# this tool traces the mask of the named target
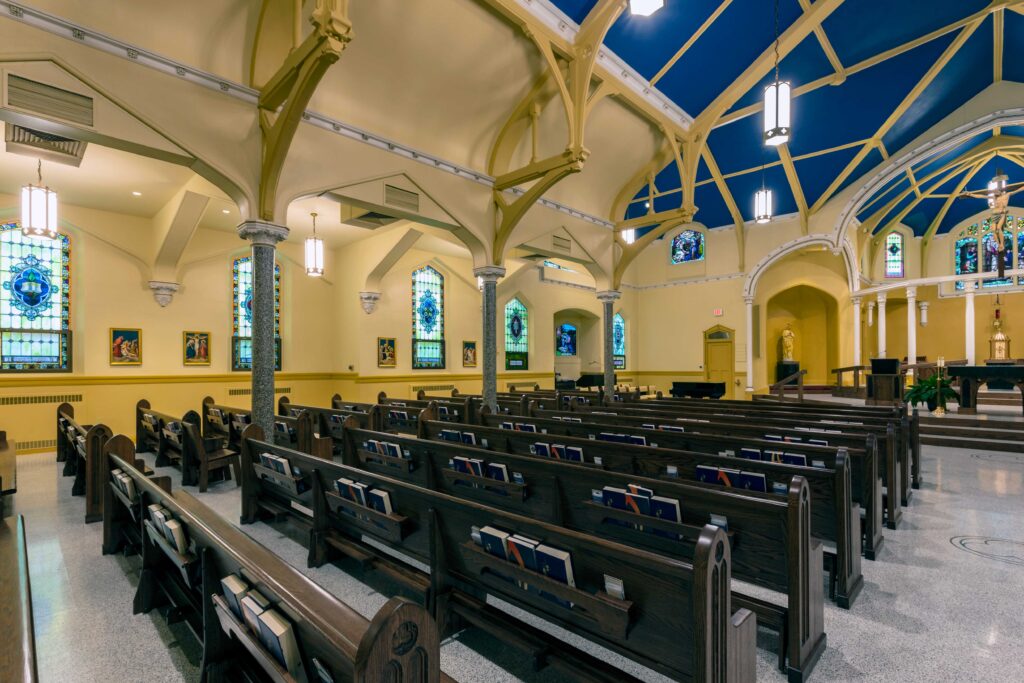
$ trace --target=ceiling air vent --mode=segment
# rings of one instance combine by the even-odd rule
[[[391,185],[385,184],[384,202],[387,204],[398,207],[408,211],[415,212],[419,212],[419,197],[418,193],[405,190]]]
[[[51,134],[22,127],[8,122],[5,126],[5,139],[7,152],[33,157],[77,167],[81,164],[87,146],[86,142],[74,140]]]
[[[347,218],[342,218],[344,223],[357,227],[369,229],[376,229],[391,224],[399,219],[385,214],[369,211],[357,215],[353,215]]]
[[[42,83],[23,78],[12,74],[8,76],[7,87],[7,105],[18,109],[35,113],[51,119],[55,119],[80,125],[93,126],[94,116],[92,98]]]
[[[555,235],[552,235],[552,248],[556,250],[562,251],[567,253],[571,252],[571,242],[569,239]]]

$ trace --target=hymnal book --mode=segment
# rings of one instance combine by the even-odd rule
[[[396,401],[394,401],[391,405],[398,407],[405,407],[408,405],[404,402]]]
[[[511,422],[503,422],[499,424],[501,429],[513,430],[514,428],[513,423]]]
[[[280,664],[292,674],[296,674],[301,665],[301,659],[295,637],[293,626],[274,609],[268,609],[259,615],[260,631],[260,640]]]
[[[634,445],[647,446],[647,440],[645,436],[631,435],[627,435],[628,442]]]
[[[367,506],[367,494],[368,488],[365,484],[358,482],[354,482],[348,485],[349,494],[350,499],[364,506]]]
[[[283,422],[279,422],[275,421],[275,427],[276,431],[286,434],[289,432],[289,428],[287,424]]]
[[[802,454],[787,453],[783,453],[782,458],[782,462],[785,464],[802,466],[806,466],[807,464],[806,456]]]
[[[764,437],[765,440],[776,441],[780,442],[784,440],[783,439],[781,435],[773,435],[765,434]]]
[[[313,682],[316,683],[336,683],[335,682],[328,668],[316,657],[312,657],[311,661],[314,674]]]
[[[629,491],[635,494],[643,495],[649,497],[653,496],[654,492],[652,489],[638,485],[639,484],[629,483],[627,487]]]
[[[471,474],[471,471],[469,463],[469,459],[463,456],[454,456],[453,461],[454,469],[458,472],[467,474]]]
[[[447,406],[439,406],[438,408],[438,412],[439,416],[448,416],[449,414],[449,410]]]
[[[762,460],[766,462],[777,463],[782,463],[783,461],[782,457],[783,455],[782,451],[770,450],[765,450],[762,456]]]
[[[508,559],[519,566],[534,571],[538,571],[536,549],[539,543],[539,541],[515,534],[507,539],[508,555]]]
[[[363,442],[363,448],[368,451],[374,453],[380,452],[379,446],[379,442],[375,440],[369,440]]]
[[[461,435],[461,441],[466,444],[476,446],[476,437],[474,433],[464,432]]]
[[[511,534],[491,526],[484,526],[480,531],[481,543],[483,547],[487,552],[504,560],[508,560],[508,540]]]
[[[461,442],[462,438],[460,432],[456,430],[444,429],[440,431],[440,435],[441,439],[448,441],[457,442]]]
[[[657,427],[653,424],[643,424],[642,427],[644,429],[655,430],[656,428]]]
[[[178,520],[170,519],[165,524],[165,531],[168,542],[176,549],[178,553],[183,554],[187,552],[188,544],[184,528]]]
[[[565,460],[565,446],[558,444],[551,444],[551,456],[556,459]]]
[[[571,554],[567,551],[541,544],[536,547],[536,555],[539,571],[546,576],[575,588]]]
[[[166,536],[166,525],[172,518],[167,510],[161,507],[157,510],[152,511],[151,516],[153,522],[162,535]]]
[[[829,445],[828,441],[819,439],[809,439],[808,442],[809,444],[823,446],[827,446]]]
[[[747,459],[760,461],[762,456],[760,449],[743,447],[740,451],[739,457]]]
[[[163,534],[163,523],[167,520],[161,515],[158,519],[157,512],[164,510],[160,504],[150,504],[147,508],[151,520]]]
[[[733,487],[739,478],[740,471],[735,469],[727,468],[718,468],[718,482],[725,486],[729,487]]]
[[[821,460],[812,460],[812,464],[811,462],[812,467],[824,469],[826,466],[825,462]]]
[[[123,491],[130,500],[134,501],[136,497],[136,488],[133,480],[128,474],[122,474],[121,479],[122,487]]]
[[[636,492],[626,491],[626,504],[628,510],[637,514],[650,515],[650,497],[646,495],[642,495]]]
[[[241,604],[244,620],[249,629],[255,634],[260,634],[259,619],[259,615],[269,607],[269,601],[257,591],[251,590],[241,599]]]
[[[225,600],[231,610],[239,620],[244,620],[241,603],[242,600],[249,589],[248,584],[235,574],[231,574],[221,579],[221,583]]]
[[[700,482],[713,484],[718,482],[718,468],[704,465],[698,465],[696,468],[696,479]]]
[[[802,442],[802,438],[801,437],[791,436],[785,436],[784,439],[785,442],[790,443],[798,442]]]
[[[772,482],[772,493],[777,494],[786,495],[788,492],[787,485],[783,482]]]
[[[383,514],[390,515],[393,511],[389,493],[380,489],[371,489],[368,494],[369,507]]]
[[[484,461],[481,459],[473,458],[468,461],[470,473],[478,477],[484,477]]]
[[[403,453],[401,447],[396,443],[390,442],[386,442],[382,444],[386,447],[387,455],[394,457],[403,457]]]
[[[739,476],[739,487],[748,490],[763,492],[767,492],[767,484],[765,475],[762,473],[757,473],[742,471]]]
[[[506,465],[498,463],[488,463],[487,468],[487,476],[492,479],[503,482],[509,482],[509,477],[508,470]]]
[[[534,433],[538,432],[537,431],[536,426],[532,424],[521,423],[517,423],[516,426],[519,431]]]
[[[570,461],[583,462],[584,458],[583,455],[583,450],[581,447],[573,446],[569,446],[565,448],[565,459]]]
[[[620,600],[625,600],[624,583],[621,579],[604,574],[604,578],[605,592],[609,595]]]
[[[650,496],[650,514],[655,517],[678,523],[682,521],[680,505],[678,500],[661,496]]]
[[[671,425],[660,425],[660,429],[664,431],[685,432],[685,428],[683,427]]]
[[[548,443],[536,442],[531,448],[531,453],[540,456],[546,457],[550,457],[550,447]]]
[[[603,502],[605,506],[623,510],[629,509],[626,499],[627,491],[621,488],[609,486],[603,487]]]

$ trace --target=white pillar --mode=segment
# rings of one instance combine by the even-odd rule
[[[746,392],[751,394],[754,390],[753,383],[753,375],[754,371],[753,362],[753,354],[754,356],[753,343],[754,336],[753,329],[753,307],[754,297],[744,297],[746,308]]]
[[[873,326],[875,302],[870,300],[867,304],[867,325],[869,328]]]
[[[929,302],[925,301],[921,301],[918,305],[920,310],[920,323],[921,327],[926,327],[928,323],[928,314]]]
[[[976,364],[975,349],[975,293],[973,290],[974,282],[968,282],[969,289],[965,296],[965,348],[967,364],[972,366]]]
[[[854,307],[853,316],[853,365],[861,365],[862,353],[861,347],[862,341],[861,316],[861,309],[862,299],[858,295],[851,298]]]
[[[886,293],[877,293],[877,301],[878,311],[877,320],[878,342],[878,348],[877,357],[882,358],[887,357],[886,338]]]
[[[916,295],[916,287],[912,286],[906,288],[907,302],[907,362],[912,365],[917,362],[917,340],[916,336],[917,318]]]

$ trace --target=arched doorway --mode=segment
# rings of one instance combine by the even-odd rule
[[[800,368],[807,371],[804,381],[808,384],[828,384],[831,380],[831,369],[838,367],[838,334],[839,326],[838,305],[836,299],[820,289],[807,285],[797,285],[778,292],[768,300],[765,324],[768,385],[776,382],[776,366],[783,357],[782,334],[788,325],[794,334],[794,359],[800,363]]]
[[[734,397],[733,393],[735,369],[735,349],[734,345],[735,333],[733,329],[717,325],[704,331],[704,359],[705,381],[712,382],[725,382],[726,390],[723,398],[730,399]]]

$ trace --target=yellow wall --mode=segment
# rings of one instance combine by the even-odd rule
[[[830,370],[839,366],[837,362],[838,331],[837,306],[835,299],[818,289],[804,285],[799,285],[775,294],[768,302],[765,328],[767,337],[766,352],[767,366],[771,375],[770,382],[779,379],[775,374],[776,365],[782,358],[782,334],[788,324],[794,333],[794,357],[800,364],[800,368],[808,372],[804,379],[807,384],[828,384],[833,378]]]

